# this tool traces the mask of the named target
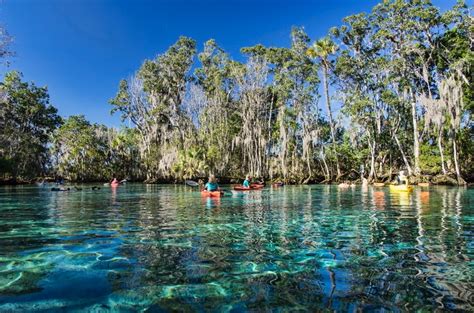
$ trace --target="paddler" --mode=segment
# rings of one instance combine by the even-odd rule
[[[250,188],[250,183],[251,179],[250,175],[246,175],[246,177],[242,185],[242,186],[246,188]]]
[[[208,179],[208,181],[205,185],[203,190],[205,190],[210,191],[210,192],[219,190],[219,186],[216,180],[216,179],[215,175],[211,174]]]
[[[399,173],[398,177],[397,175],[397,184],[399,185],[403,184],[408,185],[408,179],[406,175],[405,174],[404,170],[402,170]]]

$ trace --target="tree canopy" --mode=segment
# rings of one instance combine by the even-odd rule
[[[5,175],[26,177],[51,173],[62,175],[74,180],[104,180],[112,176],[149,181],[172,181],[202,177],[212,173],[232,179],[249,175],[296,183],[341,181],[365,178],[371,181],[389,181],[397,170],[404,169],[418,181],[437,176],[453,176],[460,185],[473,178],[474,169],[473,82],[473,20],[465,3],[461,1],[443,13],[428,0],[385,0],[376,5],[371,12],[348,16],[322,38],[311,40],[302,27],[295,27],[291,30],[287,47],[267,47],[261,44],[242,48],[243,61],[234,60],[215,40],[208,40],[200,51],[192,38],[181,37],[166,51],[144,62],[131,76],[120,81],[116,95],[110,101],[112,113],[119,114],[131,127],[119,130],[90,123],[82,116],[71,116],[63,122],[49,102],[47,89],[23,82],[18,72],[8,73],[1,85],[2,99],[0,123],[3,130],[0,136],[0,171]]]

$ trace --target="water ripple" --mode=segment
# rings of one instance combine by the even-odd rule
[[[0,311],[41,311],[58,310],[79,311],[308,311],[393,311],[474,310],[474,213],[472,189],[433,187],[429,189],[417,189],[411,194],[390,193],[389,189],[379,188],[341,190],[332,186],[289,186],[252,193],[236,193],[220,199],[203,198],[191,187],[129,184],[114,191],[106,188],[96,191],[54,193],[35,187],[0,188]]]

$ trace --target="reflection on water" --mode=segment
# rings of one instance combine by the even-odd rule
[[[94,191],[87,187],[78,192],[53,192],[37,187],[5,187],[0,190],[0,311],[52,310],[56,309],[105,311],[110,310],[246,310],[398,310],[473,310],[474,296],[473,189],[436,187],[417,189],[412,193],[390,192],[388,188],[350,188],[342,190],[332,186],[288,186],[252,192],[228,193],[221,199],[203,197],[189,186],[131,185],[115,189],[105,188]]]

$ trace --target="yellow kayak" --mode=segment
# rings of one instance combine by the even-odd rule
[[[390,191],[403,192],[412,192],[414,188],[412,187],[414,186],[404,185],[390,185]]]

